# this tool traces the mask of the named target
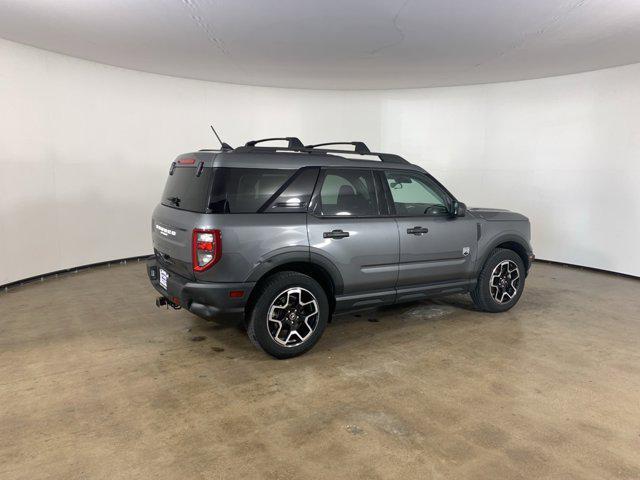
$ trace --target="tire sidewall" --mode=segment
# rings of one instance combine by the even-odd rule
[[[306,275],[295,272],[282,272],[269,279],[257,299],[252,309],[249,324],[249,334],[252,340],[258,343],[261,348],[271,355],[277,358],[290,358],[301,354],[312,348],[319,339],[327,325],[329,313],[329,305],[326,294],[318,282]],[[272,302],[286,289],[300,287],[312,292],[318,302],[319,312],[318,323],[310,338],[301,344],[294,347],[285,347],[275,342],[268,330],[267,315]]]

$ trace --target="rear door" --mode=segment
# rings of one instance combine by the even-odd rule
[[[398,229],[394,219],[383,215],[381,208],[383,203],[379,197],[373,173],[370,169],[354,168],[326,168],[321,171],[311,211],[308,217],[308,231],[311,256],[327,261],[337,268],[342,278],[342,291],[337,294],[337,308],[364,307],[393,302],[395,298],[395,287],[398,271],[399,247]]]
[[[450,205],[453,200],[440,186],[427,175],[417,172],[410,172],[399,170],[385,170],[384,175],[398,224],[400,241],[400,255],[398,281],[398,300],[404,300],[401,290],[416,286],[416,292],[420,291],[421,287],[467,280],[471,274],[476,254],[477,233],[475,220],[470,216],[453,218],[448,215]]]

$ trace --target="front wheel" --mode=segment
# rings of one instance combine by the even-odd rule
[[[476,286],[471,292],[471,296],[476,307],[481,310],[489,312],[502,312],[510,309],[517,303],[523,291],[525,284],[525,266],[519,255],[513,250],[499,248],[494,250],[486,261],[480,273]]]
[[[322,334],[328,321],[329,307],[327,297],[323,289],[312,277],[296,272],[279,272],[270,277],[257,287],[256,300],[250,312],[247,333],[254,344],[276,358],[289,358],[300,355],[313,347]]]

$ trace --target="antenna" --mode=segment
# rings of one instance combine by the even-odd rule
[[[233,150],[233,147],[232,147],[228,144],[222,141],[220,137],[217,133],[212,124],[210,127],[216,137],[220,143],[223,150]]]

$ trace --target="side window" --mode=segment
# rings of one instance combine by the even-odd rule
[[[315,185],[319,170],[318,168],[303,168],[296,173],[289,181],[274,194],[275,199],[270,199],[267,205],[259,211],[280,213],[285,212],[306,212],[309,204],[311,195]]]
[[[213,187],[209,208],[211,213],[256,213],[282,186],[294,174],[294,170],[248,168],[234,168],[222,167],[216,169],[214,174]]]
[[[397,214],[402,216],[437,215],[444,215],[448,213],[447,200],[445,194],[434,184],[424,177],[410,173],[391,171],[385,172]]]
[[[316,209],[321,215],[334,216],[378,216],[378,208],[373,173],[369,170],[343,169],[327,169],[325,172]]]

